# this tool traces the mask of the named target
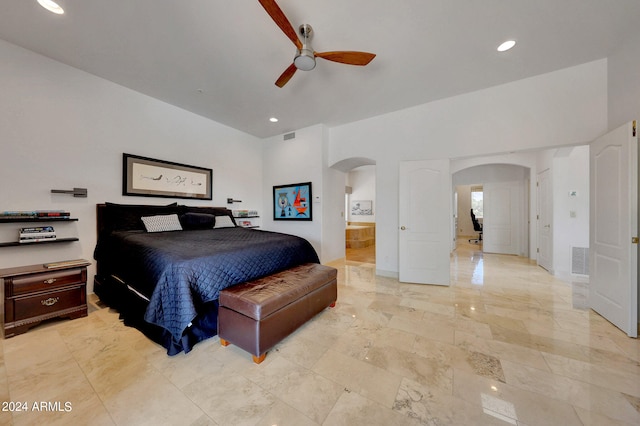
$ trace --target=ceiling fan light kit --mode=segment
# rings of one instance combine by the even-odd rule
[[[308,24],[300,25],[299,32],[302,37],[302,42],[293,27],[277,4],[274,0],[259,0],[259,2],[286,36],[293,42],[297,49],[293,62],[281,75],[275,82],[276,86],[282,87],[288,82],[298,69],[305,71],[314,70],[316,63],[315,57],[319,57],[326,60],[345,64],[363,66],[368,64],[376,55],[368,52],[346,51],[322,52],[315,52],[311,46],[310,41],[313,31],[312,27]]]
[[[309,71],[314,69],[316,64],[314,53],[311,49],[303,49],[299,51],[294,59],[294,63],[297,69],[304,71]]]

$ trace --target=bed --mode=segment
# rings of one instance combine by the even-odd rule
[[[217,334],[218,293],[224,288],[266,276],[305,263],[320,263],[317,254],[309,242],[297,236],[236,226],[230,210],[218,207],[196,207],[173,204],[163,206],[133,205],[106,203],[97,206],[98,241],[94,253],[98,268],[93,291],[107,305],[118,310],[125,324],[137,328],[150,338],[165,347],[169,355],[190,351],[195,344]],[[163,223],[154,229],[154,221]]]

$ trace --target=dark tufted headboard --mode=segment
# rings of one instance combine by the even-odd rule
[[[167,205],[140,205],[122,204],[110,203],[109,202],[102,204],[97,204],[96,216],[97,220],[97,233],[98,237],[106,232],[111,232],[117,230],[144,230],[140,217],[145,216],[169,214],[174,214],[182,215],[187,212],[211,214],[215,216],[229,216],[234,221],[232,211],[224,207],[188,206],[175,203]]]

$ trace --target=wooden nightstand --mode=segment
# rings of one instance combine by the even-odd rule
[[[0,269],[0,301],[3,305],[1,309],[1,323],[5,338],[24,333],[30,328],[37,325],[44,320],[59,317],[68,317],[72,319],[87,316],[86,292],[87,272],[88,261],[80,260],[79,261],[59,262],[48,268],[42,264],[11,268]]]

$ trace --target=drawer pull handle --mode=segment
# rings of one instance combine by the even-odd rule
[[[56,282],[56,279],[54,278],[49,278],[51,279],[44,280],[44,284],[52,284]]]
[[[41,301],[41,304],[44,306],[52,306],[59,301],[59,297],[55,297],[54,299],[53,297]]]

